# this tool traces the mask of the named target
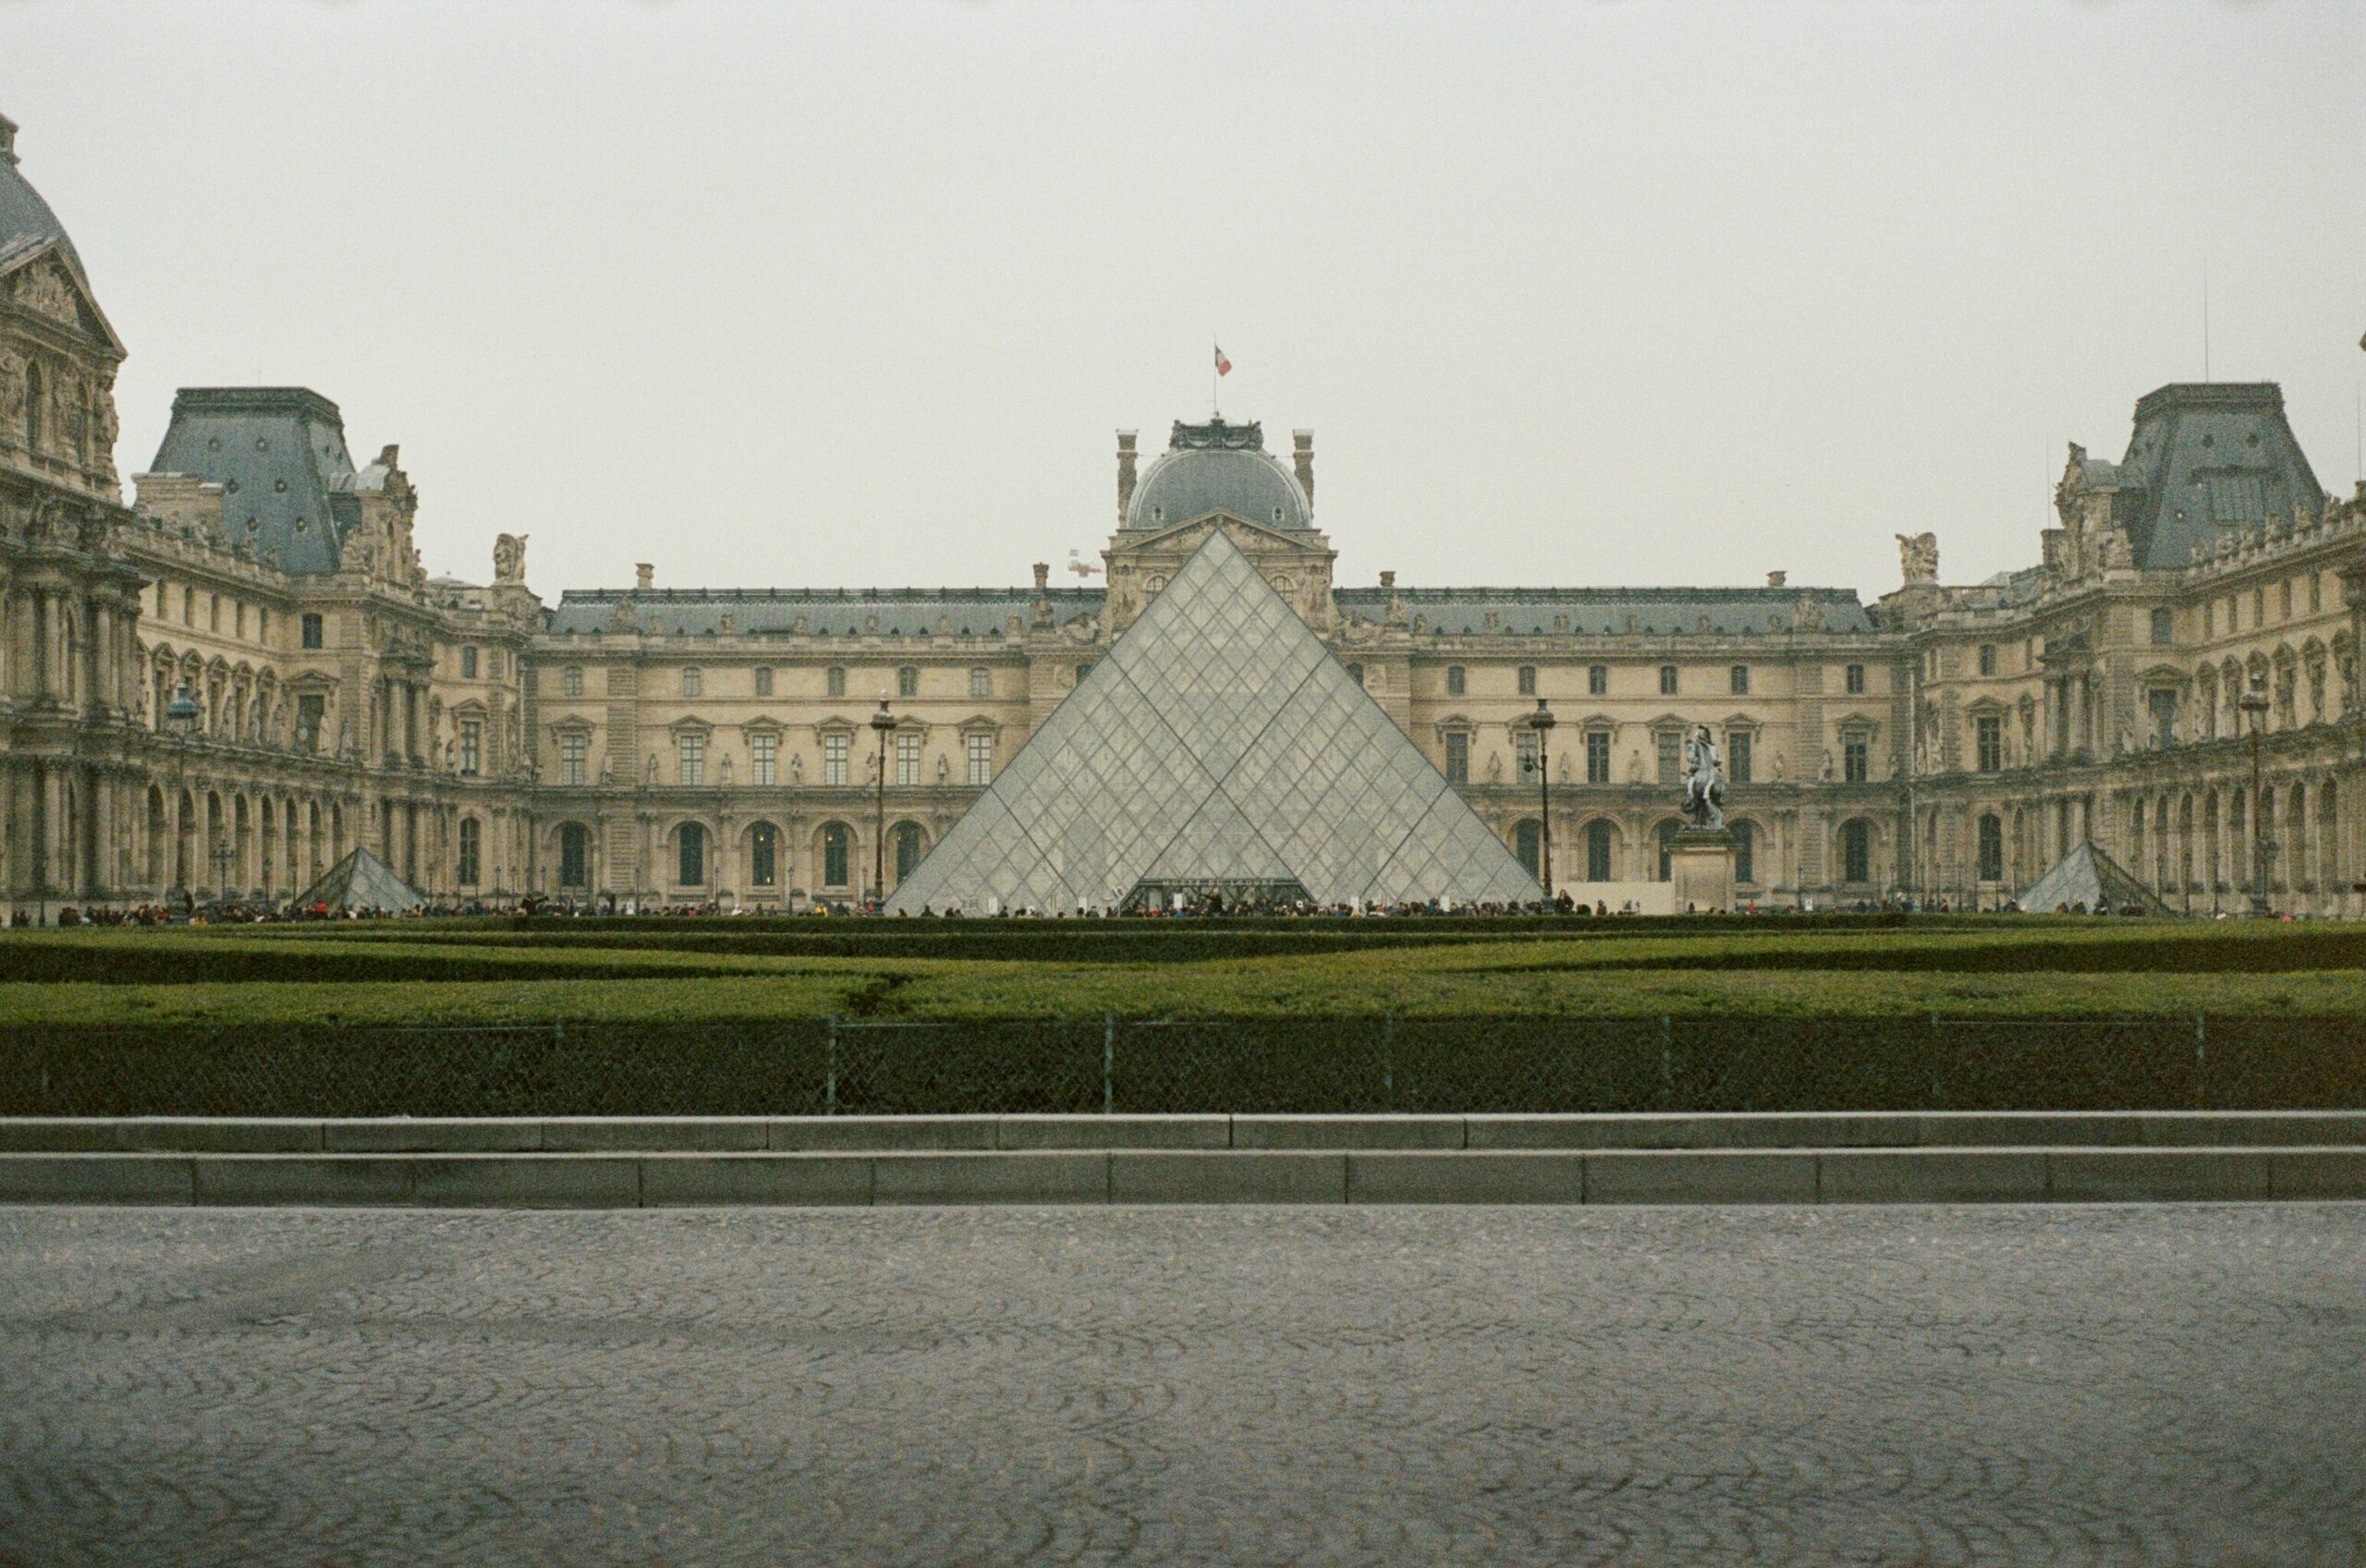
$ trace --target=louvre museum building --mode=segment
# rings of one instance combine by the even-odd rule
[[[426,577],[411,542],[421,495],[393,444],[355,449],[331,398],[299,387],[186,388],[144,471],[118,474],[113,380],[125,354],[68,233],[25,176],[15,127],[0,119],[0,895],[10,917],[190,900],[286,901],[354,847],[372,849],[433,900],[799,909],[884,898],[893,909],[1119,907],[1215,883],[1333,904],[1535,900],[1549,835],[1553,882],[1578,898],[1644,906],[1666,881],[1687,733],[1705,724],[1726,757],[1737,901],[1767,907],[1907,897],[1994,908],[2089,842],[2178,912],[2242,908],[2256,871],[2279,912],[2366,913],[2357,657],[2366,602],[2366,496],[2329,496],[2291,434],[2275,384],[2168,384],[2141,396],[2116,461],[2072,445],[2029,566],[1970,585],[1943,580],[1938,541],[1907,519],[1866,535],[1867,552],[1899,549],[1900,586],[1876,601],[1769,577],[1752,588],[1460,587],[1335,580],[1331,519],[1318,510],[1313,432],[1177,421],[1159,447],[1117,432],[1104,587],[1055,586],[1041,564],[1001,589],[681,587],[642,565],[632,586],[533,593],[519,537],[490,539],[487,581]]]

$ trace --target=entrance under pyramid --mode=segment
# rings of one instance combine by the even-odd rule
[[[1219,528],[1214,530],[887,902],[896,913],[1098,910],[1204,902],[1380,906],[1426,903],[1518,905],[1542,898],[1542,888]]]

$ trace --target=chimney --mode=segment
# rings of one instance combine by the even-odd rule
[[[653,565],[650,563],[638,563],[636,566],[636,588],[643,591],[652,589],[653,585]]]
[[[1050,567],[1048,564],[1038,563],[1033,565],[1034,584],[1037,594],[1040,596],[1047,594]]]
[[[1314,491],[1313,460],[1313,432],[1310,428],[1293,431],[1293,454],[1296,479],[1306,497],[1311,516],[1313,507]]]
[[[1771,589],[1778,589],[1786,587],[1787,572],[1783,570],[1775,570],[1766,573],[1766,586]]]
[[[1120,430],[1117,433],[1117,508],[1119,527],[1124,525],[1136,482],[1137,445],[1138,432]]]
[[[1392,569],[1382,571],[1379,576],[1380,586],[1384,590],[1394,590],[1396,573]]]

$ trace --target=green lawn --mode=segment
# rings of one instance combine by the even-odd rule
[[[701,1021],[878,1014],[927,1017],[1031,1017],[1114,1012],[1124,1015],[1694,1016],[2115,1016],[2168,1013],[2311,1017],[2366,1015],[2366,929],[2347,924],[1944,918],[1915,922],[1773,921],[1716,930],[1682,922],[1289,922],[1159,926],[1132,923],[701,921],[574,922],[521,930],[494,922],[382,922],[328,926],[10,932],[0,938],[0,1024],[104,1025],[184,1022]]]

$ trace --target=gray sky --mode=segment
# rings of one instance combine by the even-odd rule
[[[2206,265],[2215,378],[2278,380],[2322,483],[2348,492],[2366,320],[2366,7],[2360,5],[1458,6],[489,4],[0,2],[0,111],[21,122],[22,167],[63,217],[132,357],[119,384],[127,474],[152,458],[176,385],[302,383],[338,401],[358,452],[396,440],[424,497],[419,538],[430,569],[485,577],[495,530],[527,531],[536,589],[622,585],[649,558],[665,587],[1022,583],[1031,562],[1099,551],[1114,521],[1113,431],[1206,416],[1212,335],[1234,359],[1225,413],[1317,432],[1318,512],[1347,582],[1556,584],[1756,583],[1767,568],[1877,593],[1896,584],[1895,533],[1936,529],[1949,581],[2032,562],[2067,439],[2118,456],[2135,398],[2165,381],[2200,379]]]

